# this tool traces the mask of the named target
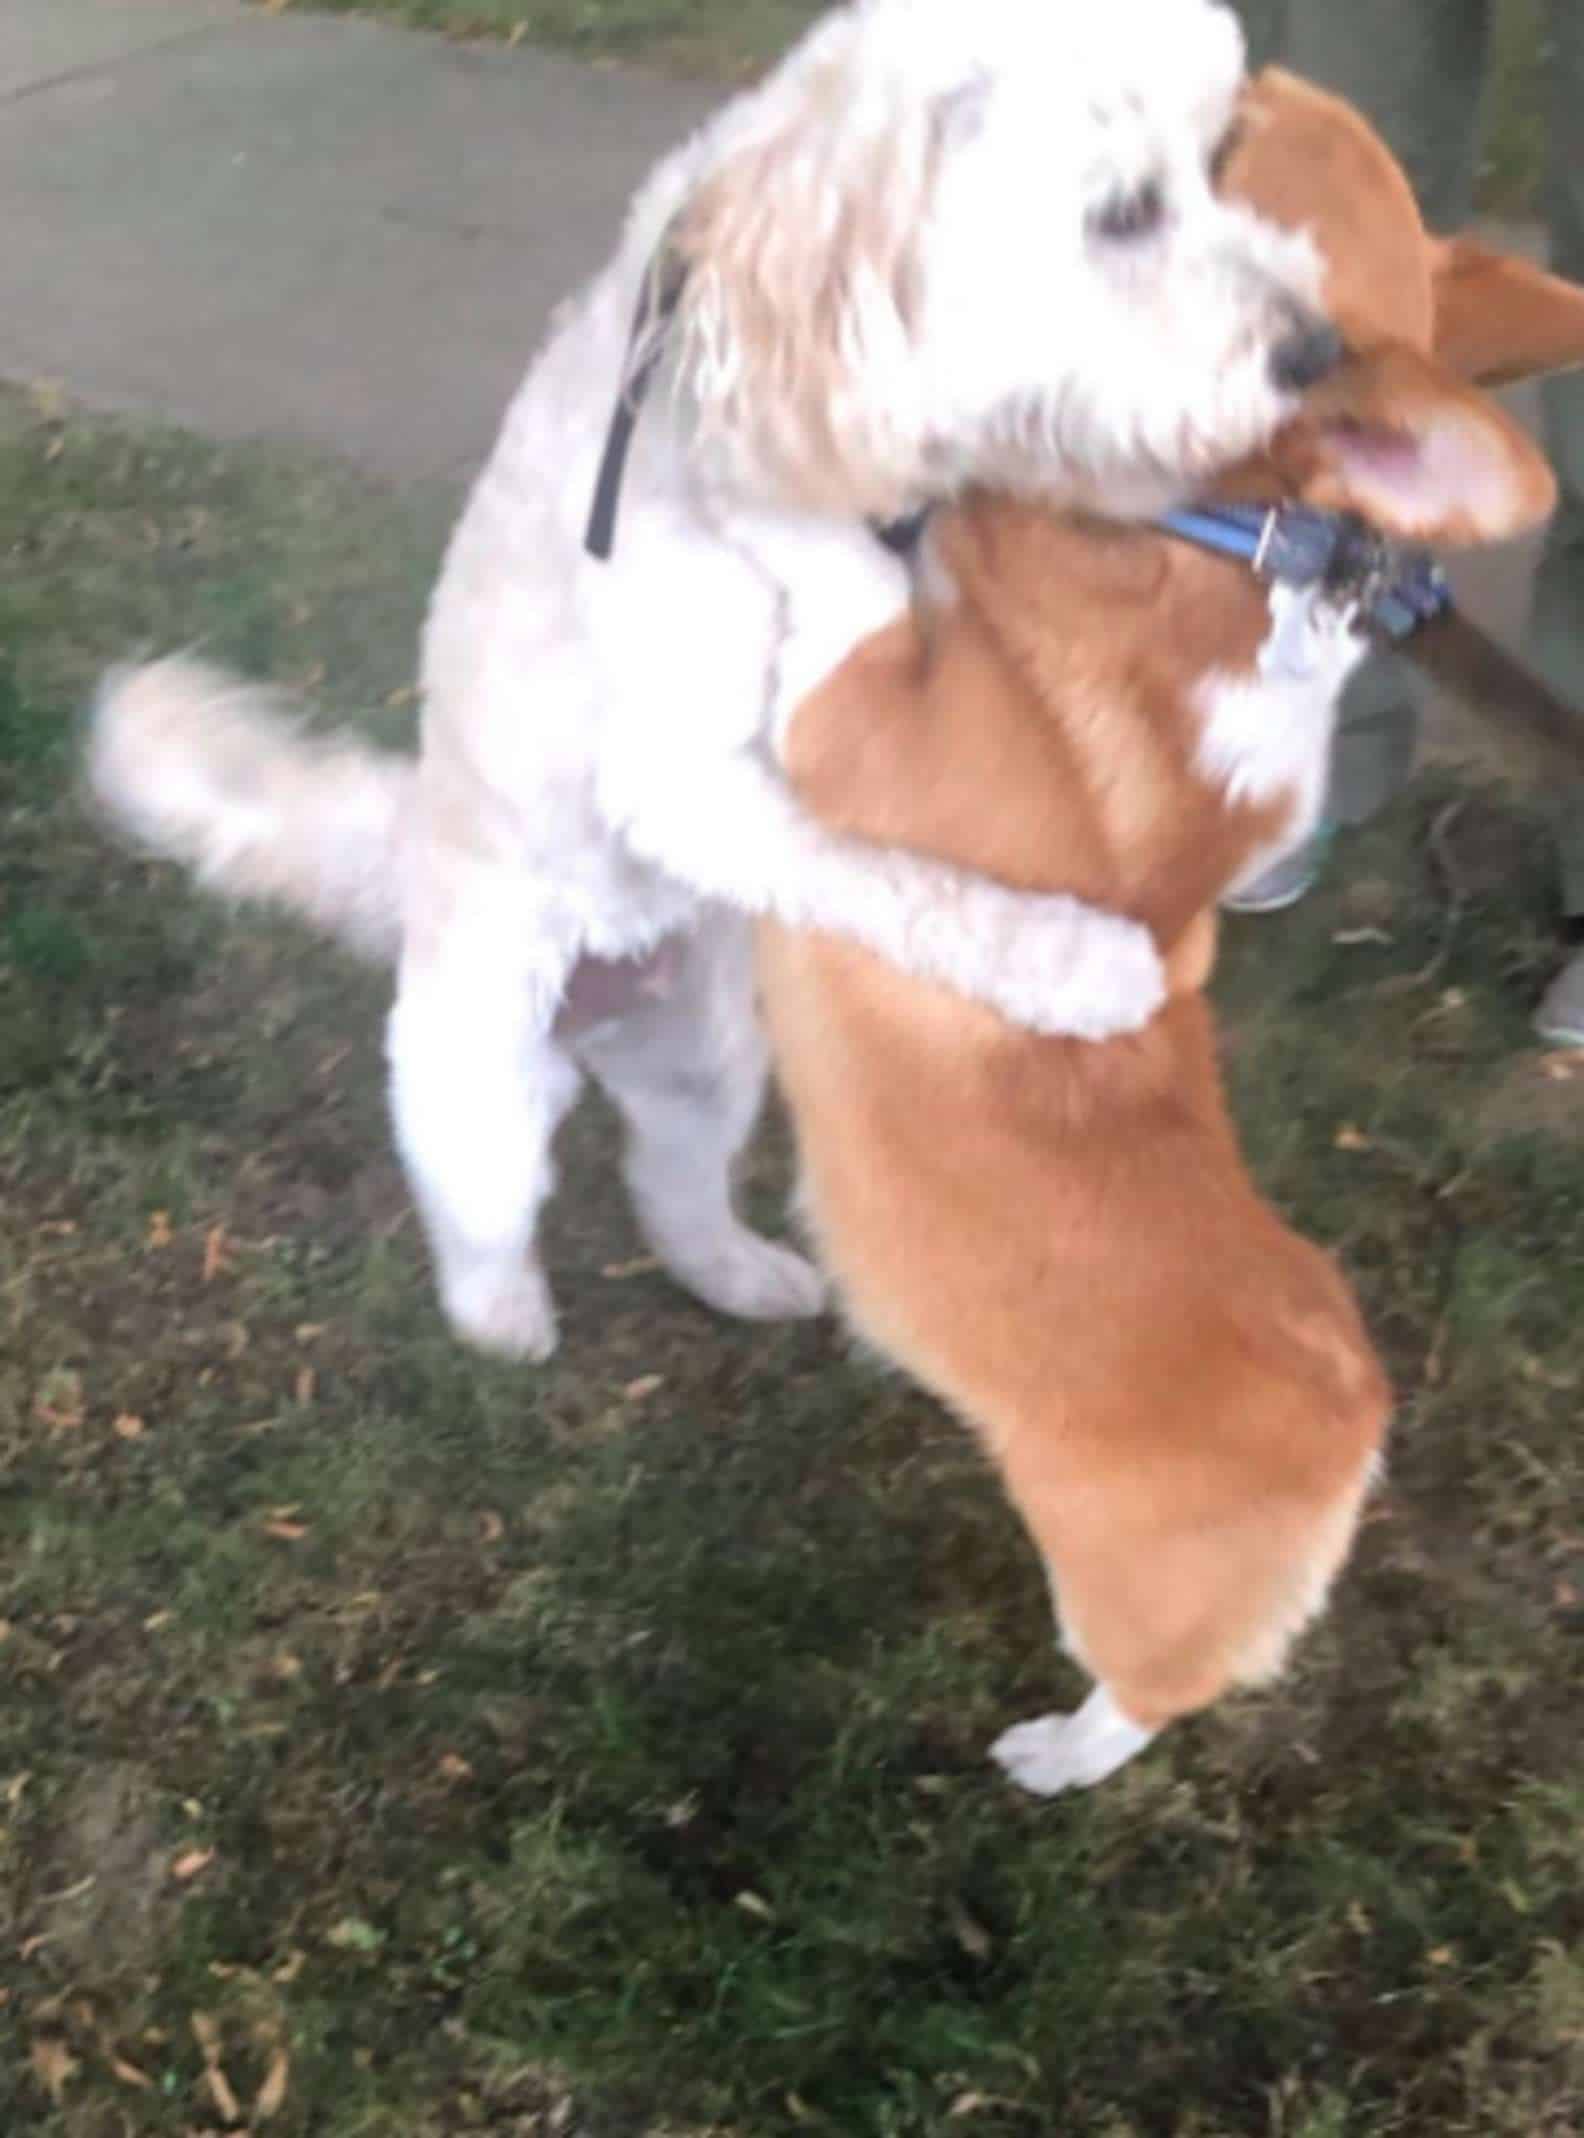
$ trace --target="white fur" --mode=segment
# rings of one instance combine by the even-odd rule
[[[1122,1710],[1107,1686],[1097,1685],[1079,1710],[1070,1715],[1049,1715],[1009,1728],[992,1744],[991,1755],[1013,1781],[1031,1793],[1048,1797],[1072,1788],[1092,1786],[1105,1779],[1147,1746],[1157,1733],[1137,1724]]]
[[[1131,923],[830,835],[793,801],[774,750],[794,706],[858,640],[902,612],[908,577],[862,522],[978,481],[1123,515],[1154,512],[1266,440],[1294,405],[1272,382],[1271,357],[1319,286],[1311,248],[1213,197],[1207,170],[1238,91],[1242,40],[1229,11],[1204,0],[853,0],[662,165],[639,195],[614,260],[562,314],[517,396],[452,541],[425,631],[423,753],[414,768],[290,737],[257,699],[188,663],[164,663],[105,689],[89,763],[100,796],[122,824],[225,890],[280,899],[401,965],[389,1043],[393,1114],[454,1322],[491,1349],[542,1356],[554,1339],[548,1294],[530,1252],[554,1128],[577,1080],[555,1013],[580,957],[629,958],[730,912],[837,930],[1032,1027],[1101,1036],[1141,1025],[1162,999],[1155,946]],[[683,1245],[679,1186],[652,1227],[673,1268],[707,1296],[749,1312],[813,1305],[814,1278],[741,1233],[724,1192],[731,1137],[711,1136],[696,1176],[697,1241]],[[632,451],[612,562],[586,556],[583,532],[642,282],[664,241],[687,259],[687,284]],[[697,1088],[731,1088],[734,1134],[747,1133],[751,1006],[748,980],[697,1032],[688,1076]],[[1096,218],[1149,182],[1166,203],[1158,231],[1108,238]],[[648,1152],[640,1201],[687,1165]],[[698,1109],[650,1109],[676,1135],[700,1133]]]
[[[1260,806],[1290,794],[1294,805],[1276,844],[1256,851],[1228,891],[1251,881],[1313,830],[1324,805],[1337,709],[1345,684],[1367,652],[1366,642],[1353,627],[1351,616],[1322,595],[1276,585],[1271,591],[1272,630],[1259,654],[1255,678],[1213,675],[1200,687],[1202,727],[1195,759],[1200,774],[1221,786],[1232,803]]]

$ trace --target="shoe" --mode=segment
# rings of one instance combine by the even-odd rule
[[[1534,1019],[1534,1028],[1540,1038],[1555,1047],[1584,1047],[1584,953],[1579,953],[1566,963],[1548,988]]]
[[[1330,839],[1329,827],[1321,827],[1252,879],[1224,896],[1221,901],[1223,911],[1244,914],[1269,914],[1293,907],[1312,889],[1320,873]],[[1581,980],[1580,1012],[1584,1014],[1584,980]],[[1579,1042],[1584,1045],[1584,1031]]]

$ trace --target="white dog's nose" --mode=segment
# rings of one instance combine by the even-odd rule
[[[1270,364],[1271,381],[1282,391],[1303,392],[1320,383],[1339,367],[1345,352],[1341,338],[1332,325],[1313,314],[1296,313],[1293,328],[1272,350]]]

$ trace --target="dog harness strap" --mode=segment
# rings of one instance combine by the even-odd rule
[[[869,526],[876,539],[892,554],[903,560],[911,559],[916,553],[933,510],[933,506],[925,505],[910,514],[891,521],[870,520]]]
[[[686,281],[687,265],[669,245],[665,245],[646,269],[628,345],[627,375],[610,424],[600,462],[585,540],[586,552],[603,563],[613,554],[620,495],[630,446],[644,402],[664,352],[665,333],[678,308]]]

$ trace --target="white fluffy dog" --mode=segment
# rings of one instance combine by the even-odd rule
[[[1154,946],[1132,923],[829,835],[792,800],[776,765],[779,733],[804,694],[908,600],[907,571],[867,527],[979,482],[1120,515],[1159,511],[1262,443],[1294,408],[1313,336],[1318,271],[1309,246],[1216,199],[1211,179],[1242,77],[1241,33],[1214,0],[852,0],[658,169],[638,198],[614,261],[561,316],[519,393],[454,537],[425,632],[422,755],[415,761],[297,735],[256,693],[185,659],[116,673],[102,692],[89,753],[95,791],[122,826],[227,892],[281,901],[400,968],[389,1042],[394,1121],[454,1327],[490,1350],[542,1358],[554,1345],[554,1311],[532,1247],[554,1132],[586,1069],[609,1090],[628,1122],[627,1179],[655,1251],[704,1300],[750,1317],[814,1311],[821,1286],[804,1261],[745,1229],[730,1208],[729,1168],[758,1111],[764,1072],[747,949],[749,915],[841,932],[1032,1027],[1102,1036],[1143,1023],[1161,998]],[[612,556],[591,556],[584,536],[615,406],[649,364],[655,386],[636,426]],[[677,301],[665,319],[642,302],[662,282]]]

